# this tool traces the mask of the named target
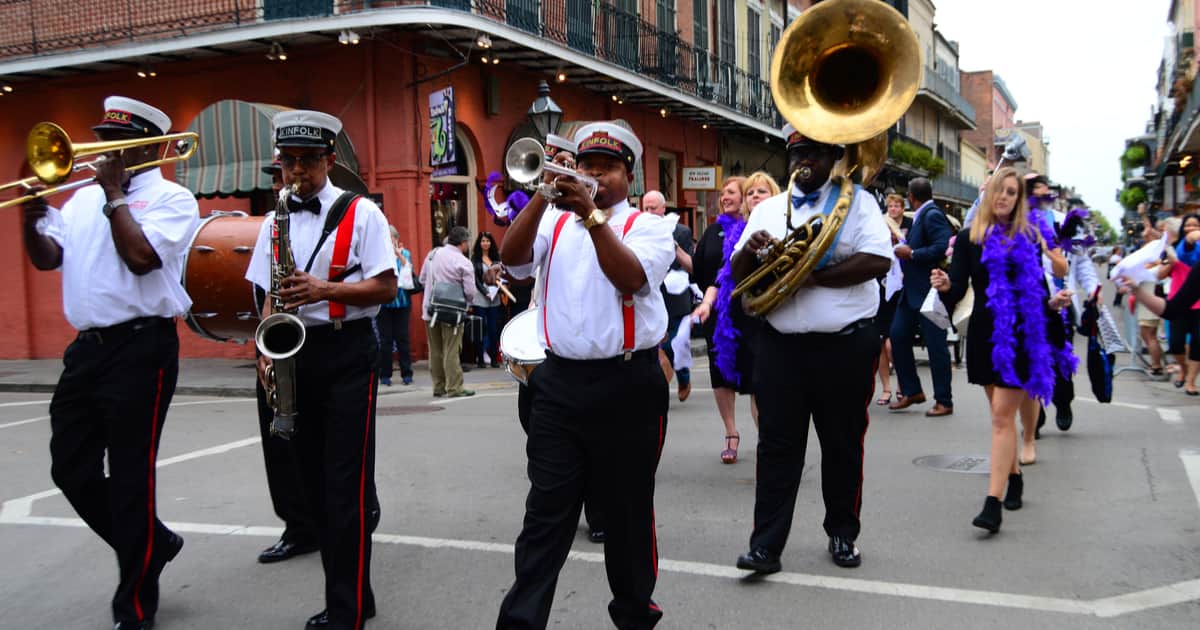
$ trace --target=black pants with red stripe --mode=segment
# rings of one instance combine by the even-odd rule
[[[590,475],[588,492],[583,504],[584,517],[589,530],[604,532],[605,528],[602,515],[598,506],[599,501],[590,497],[599,496],[596,475]],[[529,387],[525,385],[519,385],[518,402],[518,418],[524,432],[528,437],[530,420],[532,413],[533,395]]]
[[[168,530],[156,516],[156,458],[165,415],[174,393],[178,370],[178,339],[173,319],[143,319],[80,336],[64,351],[64,368],[50,406],[52,435],[50,444],[52,478],[80,517],[116,552],[119,568],[119,583],[111,603],[114,621],[138,621],[154,617],[158,607],[158,575],[171,549]],[[107,453],[109,476],[105,477],[104,460]]]
[[[759,440],[757,449],[754,527],[750,540],[751,548],[761,547],[777,554],[783,552],[791,527],[804,464],[811,419],[820,442],[822,492],[826,511],[824,523],[826,534],[855,540],[859,534],[865,436],[869,420],[868,411],[873,392],[875,368],[879,349],[878,331],[873,323],[866,323],[846,334],[783,334],[768,325],[763,328],[756,345],[755,384],[759,416]]]
[[[376,608],[370,581],[371,536],[380,515],[374,476],[378,343],[368,319],[356,319],[336,330],[330,325],[309,327],[305,344],[295,358],[298,390],[296,432],[290,441],[306,497],[315,517],[325,578],[325,603],[331,630],[362,629],[366,616]]]
[[[516,541],[515,562],[516,581],[503,601],[496,626],[500,630],[546,628],[559,572],[572,546],[584,497],[598,500],[607,537],[604,548],[606,569],[613,598],[607,609],[616,627],[624,629],[652,628],[663,614],[651,598],[656,583],[658,559],[653,507],[654,479],[665,437],[669,392],[657,359],[657,347],[635,353],[631,360],[573,361],[549,354],[529,379],[534,399],[527,443],[528,473],[531,484],[522,531]]]

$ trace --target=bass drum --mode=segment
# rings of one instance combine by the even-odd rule
[[[531,308],[513,317],[504,327],[500,335],[500,351],[506,371],[522,385],[527,385],[529,376],[537,366],[545,360],[545,351],[537,338],[537,319],[540,308]]]
[[[244,342],[252,339],[260,319],[260,312],[253,285],[244,278],[264,217],[247,216],[244,212],[221,212],[217,211],[202,221],[185,253],[182,284],[194,303],[185,318],[188,326],[201,337],[218,341]]]

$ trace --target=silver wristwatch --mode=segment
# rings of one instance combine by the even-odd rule
[[[117,208],[128,203],[124,197],[121,197],[107,202],[103,205],[102,210],[103,213],[106,218],[110,218]]]

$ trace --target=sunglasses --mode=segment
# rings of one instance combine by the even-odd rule
[[[279,155],[279,160],[282,166],[287,169],[294,168],[298,162],[304,169],[310,169],[314,168],[319,164],[324,161],[326,154],[306,154],[299,156],[292,155],[284,153]]]

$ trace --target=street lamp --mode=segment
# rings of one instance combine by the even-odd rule
[[[563,112],[549,95],[550,90],[548,84],[545,80],[540,80],[538,87],[538,96],[533,103],[527,113],[529,119],[535,127],[541,139],[545,139],[548,134],[556,133],[562,118]]]

